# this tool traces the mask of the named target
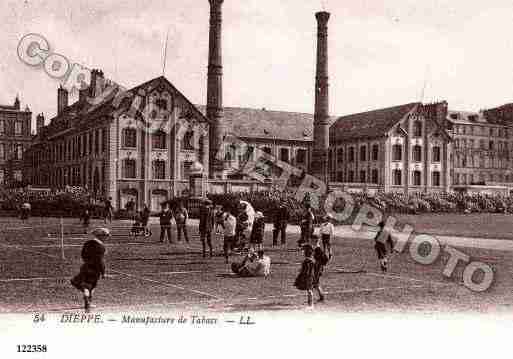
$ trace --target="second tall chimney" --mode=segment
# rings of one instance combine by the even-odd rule
[[[68,91],[61,86],[60,85],[57,91],[57,115],[60,115],[63,111],[68,105]]]
[[[222,82],[222,8],[223,0],[209,0],[210,6],[209,52],[208,63],[207,96],[207,102],[206,115],[211,123],[209,139],[210,152],[209,167],[209,174],[211,178],[223,177],[223,162],[219,159],[224,158],[224,154],[217,152],[222,150],[222,144],[225,131],[223,120],[223,106],[222,95],[223,91]]]
[[[315,15],[318,23],[317,30],[317,54],[316,69],[315,92],[314,132],[313,137],[313,150],[311,168],[312,174],[326,183],[328,183],[328,160],[329,138],[329,94],[328,71],[328,30],[327,25],[330,15],[328,12],[317,12]]]

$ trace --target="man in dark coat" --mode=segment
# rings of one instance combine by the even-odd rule
[[[182,202],[179,202],[178,207],[175,211],[174,216],[177,229],[177,239],[179,243],[181,240],[181,234],[183,233],[186,243],[189,243],[189,240],[187,230],[188,211],[187,210],[184,206]]]
[[[168,209],[168,204],[164,202],[161,206],[162,206],[162,210],[159,214],[160,228],[161,226],[160,237],[160,242],[164,242],[167,234],[168,243],[172,243],[171,230],[171,220],[173,216],[172,212]]]
[[[274,220],[273,239],[273,247],[278,245],[278,237],[281,232],[281,245],[286,245],[286,230],[290,216],[287,207],[282,203],[276,211]]]
[[[215,221],[214,212],[211,200],[206,199],[200,208],[199,221],[199,227],[200,239],[202,244],[203,252],[203,258],[207,257],[206,256],[206,244],[208,244],[210,252],[210,257],[214,256],[213,255],[212,244],[211,239]]]
[[[105,279],[105,265],[104,258],[106,251],[105,246],[103,242],[110,236],[109,230],[105,228],[97,228],[92,233],[94,238],[85,242],[82,248],[81,255],[83,262],[78,275],[71,279],[71,284],[83,293],[85,310],[89,312],[92,299],[93,290],[96,288],[100,276]]]

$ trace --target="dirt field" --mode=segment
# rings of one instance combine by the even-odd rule
[[[222,246],[220,238],[215,238],[216,257],[203,259],[196,227],[190,227],[191,244],[160,244],[158,238],[159,226],[152,225],[153,234],[152,238],[128,238],[129,223],[117,221],[110,225],[113,235],[108,243],[107,264],[107,278],[100,281],[94,297],[95,311],[114,310],[159,310],[169,311],[198,308],[216,312],[281,311],[304,310],[307,296],[292,286],[303,256],[295,247],[296,235],[289,236],[287,247],[267,251],[272,260],[272,275],[268,278],[238,278],[232,275],[221,254]],[[461,311],[482,312],[511,310],[513,304],[512,291],[513,287],[511,253],[498,251],[460,248],[473,259],[492,265],[495,271],[495,279],[491,289],[481,293],[475,293],[464,287],[462,281],[463,265],[458,265],[452,277],[448,278],[441,275],[449,257],[444,251],[434,265],[420,265],[411,259],[408,250],[393,256],[389,273],[384,275],[380,272],[372,242],[348,238],[334,238],[334,256],[322,278],[323,287],[328,292],[327,301],[314,307],[319,311],[356,312],[438,312]],[[75,220],[66,220],[64,228],[64,247],[65,261],[61,260],[60,231],[57,219],[33,219],[27,224],[22,224],[18,219],[0,219],[0,282],[3,290],[0,299],[0,312],[56,312],[75,311],[83,306],[80,295],[69,283],[69,279],[79,270],[81,245],[87,237],[81,231]],[[436,223],[428,217],[421,222],[425,228],[435,227]],[[270,245],[272,233],[266,233],[266,244]],[[233,256],[231,260],[241,260],[240,256]],[[468,228],[461,227],[461,232],[469,232]],[[96,220],[93,225],[104,225]]]

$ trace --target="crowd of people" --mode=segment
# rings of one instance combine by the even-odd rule
[[[270,275],[272,262],[264,247],[265,219],[263,213],[254,210],[249,202],[241,201],[231,210],[214,204],[210,199],[203,199],[200,207],[198,228],[203,258],[207,257],[207,249],[210,257],[214,256],[213,238],[217,235],[222,238],[222,254],[227,265],[230,261],[230,256],[234,253],[241,254],[236,261],[232,262],[230,268],[234,275],[241,277],[266,277]],[[303,251],[304,259],[294,283],[295,288],[306,292],[308,305],[313,308],[314,292],[318,293],[318,301],[322,302],[326,299],[321,283],[321,278],[325,268],[333,258],[332,244],[335,233],[335,229],[330,216],[323,217],[317,231],[314,227],[315,219],[311,206],[306,201],[300,223],[300,237],[297,243],[298,249]],[[94,239],[87,241],[82,251],[83,264],[78,275],[72,279],[72,285],[83,293],[86,310],[89,309],[93,291],[100,277],[105,275],[105,265],[104,261],[105,247],[103,243],[111,235],[107,228],[98,228],[92,232]],[[188,231],[189,214],[183,202],[179,202],[173,207],[163,202],[161,210],[158,214],[160,226],[160,243],[176,243],[183,239],[186,243],[190,242]],[[287,246],[287,227],[289,223],[289,216],[286,205],[279,205],[272,220],[272,247]],[[385,230],[384,223],[379,223],[374,246],[381,269],[384,273],[387,271],[389,254],[393,251],[394,244],[390,236]],[[147,229],[150,211],[146,205],[143,210],[133,214],[134,224]],[[105,223],[112,220],[112,207],[110,198],[105,201]],[[84,226],[89,225],[87,214],[84,219]],[[173,220],[176,228],[176,235],[172,234]]]

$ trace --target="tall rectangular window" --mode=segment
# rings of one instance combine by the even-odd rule
[[[379,146],[376,144],[375,143],[372,147],[372,161],[378,161],[379,151]]]
[[[5,122],[4,120],[0,120],[0,134],[4,134],[5,132]]]
[[[338,148],[336,153],[337,159],[337,163],[343,163],[344,161],[344,152],[343,148]]]
[[[413,151],[412,158],[413,156],[413,161],[417,162],[421,162],[422,158],[422,150],[420,145],[414,145],[413,147]]]
[[[395,161],[402,161],[402,145],[398,144],[396,144],[392,146],[392,160]]]
[[[360,160],[361,162],[365,162],[366,161],[367,147],[365,146],[361,146],[360,149]]]
[[[124,178],[136,178],[136,161],[133,159],[125,159],[124,162]]]
[[[15,135],[22,135],[22,122],[20,121],[15,121]]]
[[[351,169],[348,173],[348,182],[352,183],[353,181],[354,183],[354,171],[352,170]]]
[[[348,160],[350,162],[354,162],[355,158],[354,149],[354,147],[349,147]]]
[[[360,182],[362,183],[366,183],[366,171],[364,170],[360,170]]]
[[[306,163],[306,150],[302,149],[298,149],[297,152],[296,158],[296,162],[299,164],[303,164]]]
[[[432,186],[440,186],[440,173],[439,171],[436,171],[432,172]]]
[[[123,130],[123,146],[126,147],[135,148],[137,143],[136,138],[137,137],[136,130],[132,128],[127,128]]]
[[[399,169],[395,169],[392,171],[393,177],[393,185],[399,186],[397,185],[402,185],[402,171]]]
[[[280,151],[280,160],[284,162],[289,162],[289,149],[287,148],[281,148]]]
[[[440,151],[440,147],[438,146],[434,146],[432,149],[432,157],[433,157],[432,161],[435,162],[440,162],[441,158]]]
[[[416,186],[420,186],[421,184],[421,172],[417,170],[415,171],[413,171],[413,185]]]
[[[374,184],[378,184],[379,182],[379,174],[378,169],[372,169],[371,176],[371,182]]]
[[[106,152],[107,150],[107,137],[106,130],[104,127],[101,131],[101,138],[102,148],[102,152]]]
[[[99,141],[100,133],[99,129],[96,129],[94,132],[94,153],[97,154],[99,153]]]
[[[165,179],[165,161],[161,160],[155,160],[153,163],[153,178],[156,179]]]
[[[160,130],[155,132],[152,135],[152,147],[155,149],[166,149],[166,133]]]

